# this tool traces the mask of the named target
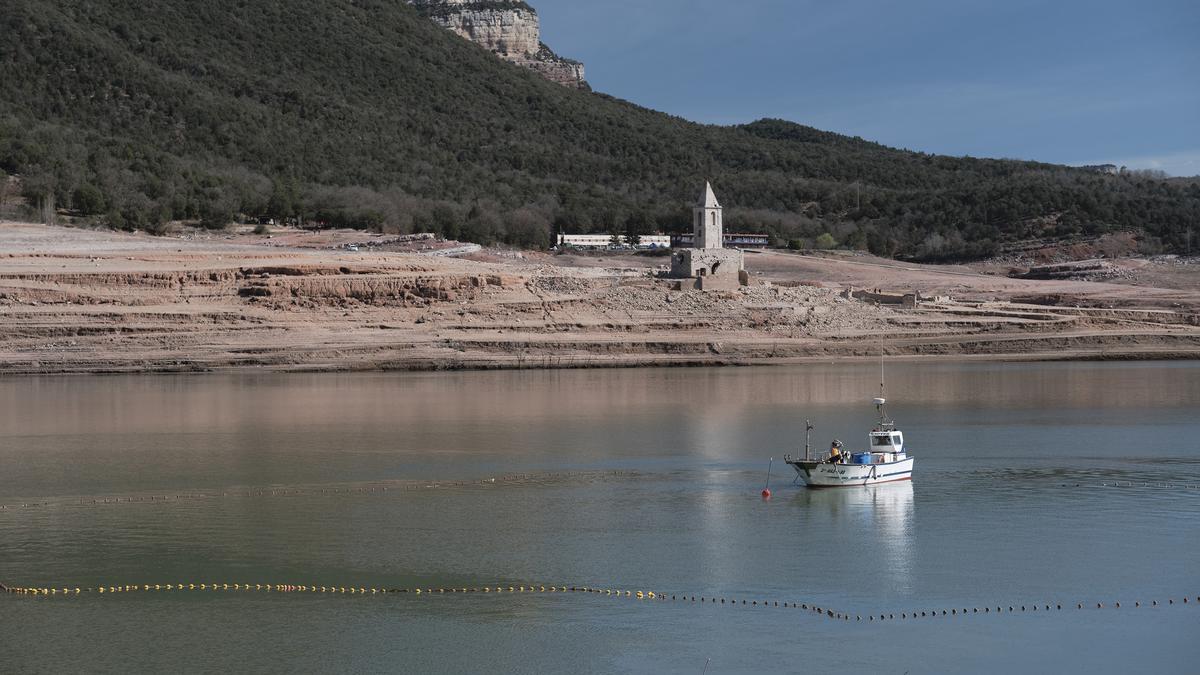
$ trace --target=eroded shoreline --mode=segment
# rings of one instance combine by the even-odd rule
[[[652,275],[659,259],[628,256],[481,255],[459,259],[377,249],[354,251],[338,245],[368,234],[283,232],[271,237],[244,234],[178,238],[0,222],[0,375],[269,371],[326,372],[763,365],[877,358],[881,352],[897,360],[1128,360],[1200,358],[1200,286],[1186,276],[1172,287],[1083,281],[1011,279],[956,266],[921,266],[869,258],[806,257],[768,251],[747,256],[754,284],[733,292],[675,291]],[[921,293],[932,300],[909,309],[846,298],[844,289],[865,287]]]

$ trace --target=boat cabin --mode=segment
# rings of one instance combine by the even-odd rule
[[[904,461],[906,457],[902,432],[885,426],[869,433],[870,445],[868,452],[854,456],[855,463],[883,464]]]
[[[902,432],[895,430],[879,430],[870,432],[870,451],[875,452],[896,453],[903,452],[903,436]]]

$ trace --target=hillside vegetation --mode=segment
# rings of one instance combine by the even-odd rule
[[[193,219],[219,227],[239,213],[397,231],[426,230],[461,239],[545,246],[552,231],[678,230],[688,226],[690,205],[705,178],[712,180],[728,209],[729,228],[772,233],[782,241],[821,242],[931,259],[988,255],[1003,241],[1136,230],[1148,248],[1184,248],[1188,227],[1200,221],[1200,185],[1135,174],[1113,176],[1033,162],[946,157],[899,150],[774,119],[729,128],[695,124],[599,94],[571,90],[548,82],[442,30],[399,0],[233,0],[96,3],[79,0],[9,0],[0,11],[0,170],[21,175],[25,196],[123,227],[154,230],[170,219]]]

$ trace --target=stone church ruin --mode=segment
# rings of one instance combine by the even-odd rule
[[[705,192],[693,210],[693,248],[676,250],[672,257],[670,277],[680,280],[679,289],[720,290],[732,290],[748,283],[748,277],[744,269],[744,253],[740,250],[724,248],[723,208],[717,199],[710,183],[706,183]]]

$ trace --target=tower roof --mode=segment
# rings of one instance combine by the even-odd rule
[[[710,182],[706,181],[706,185],[705,192],[701,199],[701,205],[705,208],[722,208],[716,197]]]

